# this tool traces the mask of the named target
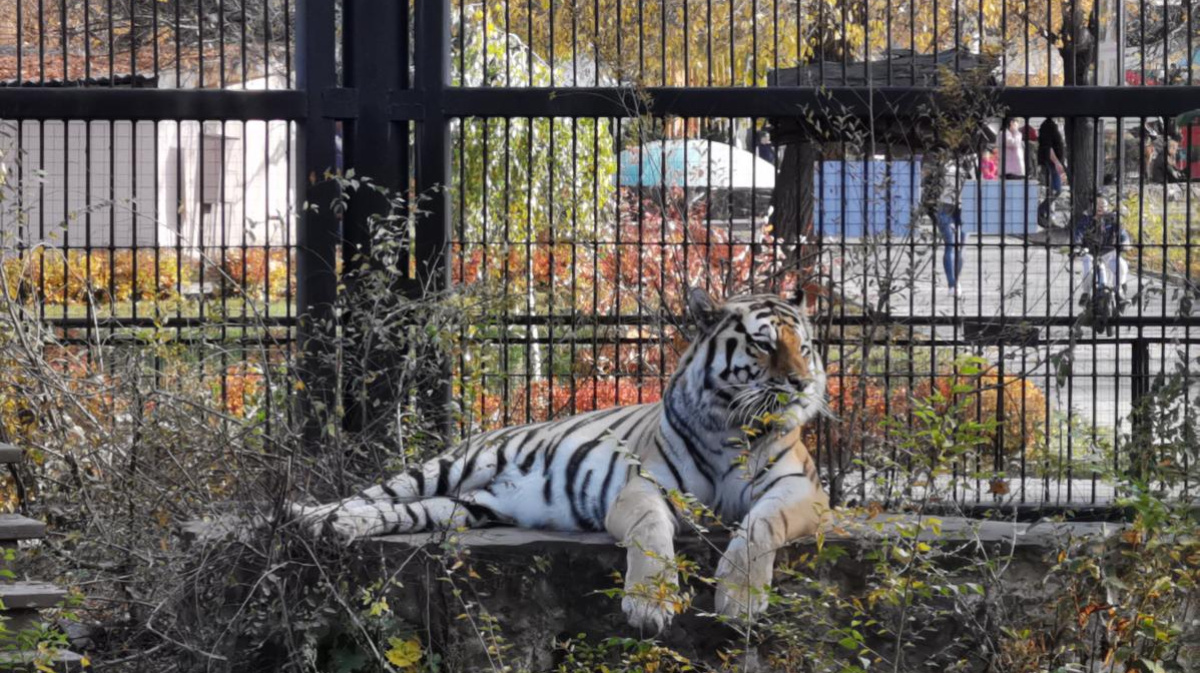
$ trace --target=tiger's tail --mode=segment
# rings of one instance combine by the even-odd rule
[[[330,521],[339,532],[353,532],[352,537],[480,525],[495,518],[490,509],[475,502],[474,492],[486,486],[497,474],[497,447],[481,444],[450,455],[443,455],[411,468],[380,484],[373,486],[340,501],[316,506],[291,505],[291,514],[318,532]]]

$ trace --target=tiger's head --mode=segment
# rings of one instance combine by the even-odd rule
[[[691,289],[688,298],[688,310],[701,331],[681,363],[691,400],[710,409],[705,422],[712,430],[740,427],[769,416],[777,428],[786,432],[803,425],[819,414],[827,413],[826,374],[808,322],[800,309],[773,295],[741,295],[718,303],[702,289]]]

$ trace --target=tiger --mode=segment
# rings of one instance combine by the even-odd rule
[[[771,582],[776,551],[797,538],[815,533],[829,514],[829,500],[818,477],[817,466],[801,439],[802,426],[819,414],[828,414],[825,368],[814,345],[806,316],[793,305],[775,295],[740,295],[719,303],[702,289],[687,292],[687,310],[700,334],[684,351],[658,402],[601,409],[561,419],[495,430],[472,437],[446,453],[339,502],[313,506],[293,505],[293,512],[314,536],[331,531],[346,542],[369,536],[502,525],[561,531],[606,531],[628,550],[622,610],[629,624],[645,633],[661,633],[681,606],[645,588],[679,585],[674,559],[674,536],[688,524],[679,494],[687,494],[722,522],[736,522],[716,571],[716,611],[735,619],[752,619],[766,608],[765,589]]]

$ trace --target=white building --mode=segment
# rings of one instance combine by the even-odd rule
[[[0,208],[0,224],[5,248],[42,243],[59,247],[181,247],[197,253],[202,246],[282,246],[295,241],[294,185],[291,167],[296,148],[288,122],[109,121],[105,122],[0,120],[0,159],[9,174]],[[244,89],[264,89],[268,78],[248,81]],[[272,76],[270,88],[283,88],[287,82]]]

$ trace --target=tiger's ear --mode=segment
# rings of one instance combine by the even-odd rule
[[[691,317],[702,330],[707,331],[719,321],[720,309],[708,292],[698,287],[689,288],[687,298],[688,310]]]

